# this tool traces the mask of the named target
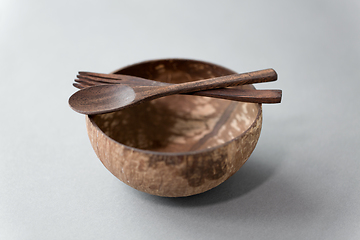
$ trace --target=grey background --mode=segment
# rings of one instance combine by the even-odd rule
[[[199,1],[147,1],[143,0],[123,1],[108,0],[96,1],[82,1],[0,0],[0,101],[1,105],[0,132],[0,239],[274,239],[360,239],[360,137],[359,119],[360,55],[360,2],[356,0],[320,1],[309,0]],[[71,83],[79,70],[107,72],[139,61],[169,57],[197,59],[219,64],[239,72],[251,71],[271,67],[279,73],[278,82],[257,86],[261,88],[279,88],[283,90],[283,102],[279,105],[264,105],[264,118],[263,129],[258,145],[247,163],[230,179],[215,189],[194,197],[174,199],[156,197],[134,190],[118,180],[105,169],[94,153],[88,140],[83,116],[72,111],[67,104],[68,97],[75,91]]]

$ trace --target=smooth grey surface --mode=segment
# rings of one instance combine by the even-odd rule
[[[110,0],[96,1],[79,1],[1,0],[0,5],[0,101],[1,105],[0,132],[0,239],[257,239],[360,239],[360,130],[359,126],[360,48],[360,1],[317,1],[311,0],[283,1],[279,0],[235,1],[147,1],[143,0],[127,1]],[[160,198],[136,191],[119,181],[106,170],[94,154],[86,134],[84,116],[73,112],[67,104],[68,97],[76,91],[71,84],[78,71],[108,72],[139,61],[169,57],[199,59],[219,64],[239,72],[251,71],[271,67],[279,73],[278,83],[263,84],[258,88],[279,88],[283,90],[283,102],[279,105],[264,105],[264,118],[263,129],[257,148],[243,168],[226,182],[213,190],[194,197],[176,199]]]

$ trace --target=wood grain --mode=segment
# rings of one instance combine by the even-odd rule
[[[236,88],[222,88],[220,89],[216,89],[206,90],[194,92],[183,93],[189,95],[194,95],[212,97],[216,98],[227,99],[235,101],[249,102],[262,103],[281,103],[282,91],[280,90],[253,90],[255,89],[240,90]],[[80,89],[93,86],[108,84],[123,84],[128,85],[132,87],[145,86],[168,86],[173,84],[135,77],[125,75],[115,74],[104,74],[88,72],[79,72],[78,78],[75,81],[74,86]]]
[[[218,88],[222,88],[257,83],[268,82],[277,80],[277,73],[272,69],[266,69],[247,73],[234,74],[218,77],[179,84],[175,84],[164,86],[132,86],[119,84],[103,85],[99,85],[88,88],[82,89],[71,96],[69,100],[69,104],[72,109],[83,114],[98,114],[112,112],[141,103],[141,102],[176,94],[181,93],[187,93],[196,91],[200,91]],[[259,91],[258,96],[262,94],[268,99],[271,92],[271,89],[267,91]],[[256,91],[247,93],[247,99],[253,99]],[[280,91],[274,91],[274,95],[278,95]]]
[[[234,102],[227,100],[197,96],[185,95],[174,95],[142,103],[134,107],[111,113],[87,116],[86,121],[88,133],[92,147],[103,164],[112,174],[131,187],[153,195],[172,197],[188,196],[200,193],[216,187],[235,173],[247,160],[256,146],[261,131],[262,119],[262,113],[261,104],[253,103]],[[231,70],[211,64],[197,61],[173,59],[175,60],[158,60],[136,64],[116,72],[124,74],[138,74],[138,76],[165,82],[176,83],[183,81],[192,81],[211,77],[232,74]],[[238,89],[253,89],[252,85],[237,87]],[[197,151],[191,150],[196,147]],[[196,146],[200,140],[200,145]]]

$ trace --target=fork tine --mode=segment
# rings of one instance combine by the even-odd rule
[[[102,85],[106,85],[109,83],[95,82],[90,82],[85,80],[75,79],[75,83],[73,83],[73,86],[80,89],[94,86]]]
[[[80,79],[90,80],[89,81],[97,83],[99,82],[106,83],[118,83],[122,80],[120,79],[112,79],[97,77],[85,75],[80,75],[80,74],[76,76]]]
[[[106,83],[98,82],[85,80],[83,79],[77,79],[73,80],[77,83],[74,84],[78,84],[84,87],[89,87],[99,85],[108,84]]]
[[[95,85],[99,83],[91,81],[90,81],[82,79],[74,79],[75,82],[81,84],[91,85]]]
[[[94,81],[83,79],[75,79],[74,81],[77,83],[81,84],[87,87],[91,86],[104,85],[111,84],[113,83],[100,82]]]
[[[73,86],[79,89],[81,89],[86,88],[83,84],[75,83],[73,83]]]
[[[77,78],[79,79],[75,79],[74,81],[79,83],[83,83],[94,84],[103,83],[101,82],[90,79],[84,78]]]
[[[85,87],[89,87],[94,86],[99,84],[86,82],[82,81],[84,82],[76,82],[78,83]]]
[[[81,71],[80,70],[79,75],[88,76],[90,76],[102,78],[111,79],[122,79],[122,76],[120,76],[116,74],[104,74],[100,73],[88,72]]]

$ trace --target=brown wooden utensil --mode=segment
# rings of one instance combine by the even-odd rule
[[[281,103],[282,91],[280,90],[256,90],[233,88],[222,88],[218,89],[205,90],[196,92],[185,93],[183,94],[190,95],[195,95],[202,96],[225,99],[236,101],[248,102],[257,103]],[[115,74],[107,74],[88,72],[79,72],[78,79],[75,79],[74,87],[81,89],[94,86],[105,84],[123,84],[128,85],[132,87],[149,86],[168,86],[173,84],[136,77],[132,76]]]
[[[70,96],[69,103],[72,109],[80,113],[89,115],[98,114],[116,111],[134,104],[140,103],[140,102],[174,94],[196,92],[206,90],[249,84],[274,81],[277,80],[277,74],[272,68],[258,71],[240,74],[236,74],[191,82],[161,86],[146,86],[117,84],[107,85],[99,85],[83,89]],[[268,97],[270,92],[281,96],[281,90],[263,90],[263,97]],[[253,90],[253,93],[257,92],[261,90]],[[251,97],[251,92],[249,92],[248,97]]]

